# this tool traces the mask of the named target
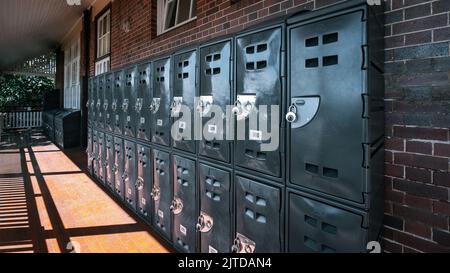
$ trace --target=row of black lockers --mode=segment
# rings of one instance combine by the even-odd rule
[[[124,162],[115,160],[115,183],[122,181],[134,188],[142,188],[140,180],[150,180],[154,203],[148,220],[180,249],[188,251],[223,251],[231,249],[229,241],[234,238],[237,251],[277,252],[286,250],[307,252],[358,251],[365,249],[365,242],[377,238],[382,219],[383,133],[383,103],[382,26],[373,9],[348,3],[289,19],[287,24],[277,24],[240,34],[233,38],[214,42],[94,78],[90,83],[89,123],[99,132],[91,135],[91,142],[104,143],[101,147],[124,140]],[[210,103],[224,108],[234,104],[235,120],[245,120],[245,127],[251,138],[246,141],[177,141],[171,138],[171,128],[174,123],[180,130],[193,119],[181,122],[170,114],[182,104],[197,113],[208,114]],[[260,109],[261,105],[279,105],[282,111],[279,117],[279,148],[270,152],[261,150],[261,129],[249,127],[248,112],[253,109]],[[227,228],[222,235],[213,236],[215,229],[202,228],[199,223],[201,248],[196,248],[195,226],[199,217],[207,227],[206,219],[220,221],[214,216],[223,214],[221,210],[206,211],[202,206],[202,193],[209,194],[210,199],[223,200],[221,195],[206,189],[208,185],[213,189],[224,187],[215,176],[215,169],[229,178],[229,205],[219,206],[228,209],[227,225],[213,225],[216,229]],[[212,135],[224,137],[227,124],[212,124],[204,117],[202,123]],[[154,173],[139,174],[141,147],[148,149],[146,153]],[[133,207],[139,206],[139,198],[130,196],[138,194],[125,188],[123,194],[125,201]],[[105,167],[104,154],[94,144],[91,159]],[[201,176],[202,165],[212,175],[208,179]],[[103,173],[96,176],[106,181]],[[193,99],[200,96],[200,104]]]

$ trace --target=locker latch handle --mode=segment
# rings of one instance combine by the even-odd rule
[[[125,113],[126,112],[128,111],[129,103],[128,99],[125,99],[122,105],[122,109]]]
[[[106,99],[103,105],[104,112],[105,111],[109,110],[108,109],[109,104],[107,100]]]
[[[99,111],[101,107],[101,101],[100,98],[97,102],[96,106]]]
[[[135,186],[138,191],[142,191],[144,188],[144,182],[143,178],[139,177],[136,181]]]
[[[235,239],[231,250],[232,250],[233,253],[246,253],[251,254],[249,253],[254,253],[256,249],[256,243],[249,239],[245,236],[239,233],[238,232],[236,239]]]
[[[206,233],[210,232],[213,227],[214,223],[213,218],[203,212],[201,212],[201,214],[198,218],[198,222],[196,226],[197,231],[202,233]]]
[[[170,207],[170,209],[174,215],[177,215],[181,213],[183,209],[183,203],[181,199],[179,198],[174,198]]]
[[[238,114],[239,116],[242,110],[241,107],[242,106],[240,101],[238,100],[234,103],[234,107],[232,109],[232,113],[237,116]]]
[[[114,112],[117,110],[117,100],[114,100],[112,103],[111,108]]]
[[[154,201],[159,201],[160,199],[160,190],[159,188],[155,186],[155,188],[154,186],[151,193],[151,197],[152,197]]]

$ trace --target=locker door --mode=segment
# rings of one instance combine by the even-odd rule
[[[138,67],[138,97],[136,101],[137,121],[137,138],[147,141],[151,141],[151,114],[150,107],[152,100],[152,83],[151,85],[152,76],[151,78],[152,66],[150,62],[149,64],[145,64]]]
[[[288,251],[298,253],[353,253],[364,252],[367,244],[367,229],[362,228],[363,216],[328,204],[295,194],[290,194],[289,207],[289,229]]]
[[[113,120],[114,116],[114,112],[112,110],[113,96],[114,74],[110,73],[105,75],[105,92],[103,108],[104,112],[105,124],[105,129],[109,132],[113,132],[114,130],[114,124]]]
[[[136,133],[136,118],[137,114],[136,112],[137,86],[136,82],[137,72],[137,67],[133,66],[125,70],[125,78],[124,97],[123,104],[122,104],[124,128],[124,136],[135,137]]]
[[[125,79],[124,72],[122,71],[121,71],[114,72],[113,101],[111,107],[113,115],[114,129],[114,133],[118,134],[122,134],[123,132],[123,112],[122,108],[124,99],[124,83]]]
[[[166,146],[170,146],[170,141],[171,137],[170,133],[171,129],[170,108],[170,102],[171,94],[170,85],[171,77],[170,73],[171,67],[171,61],[170,57],[165,59],[154,62],[153,73],[154,76],[153,81],[153,97],[151,105],[152,117],[151,115],[152,125],[151,131],[152,135],[152,142],[158,144]]]
[[[106,185],[113,193],[114,191],[115,179],[113,169],[114,171],[114,137],[108,134],[106,136],[106,147],[105,170],[106,174],[105,177],[106,181]]]
[[[267,127],[268,131],[272,132],[271,124],[272,118],[278,118],[277,129],[282,128],[282,120],[281,115],[272,117],[271,106],[279,106],[281,112],[282,98],[281,70],[282,60],[282,28],[278,27],[271,29],[262,31],[240,37],[236,39],[236,90],[237,96],[233,110],[238,123],[245,123],[245,130],[246,141],[236,140],[236,156],[235,154],[236,165],[256,171],[265,173],[272,176],[281,177],[281,164],[282,156],[280,150],[282,142],[281,130],[277,139],[272,139],[272,143],[276,144],[278,140],[279,145],[270,149],[262,149],[261,144],[270,144],[271,140],[265,140],[268,135],[264,132],[262,122]],[[267,106],[267,115],[257,115],[260,124],[251,124],[250,117],[263,110],[263,106]]]
[[[231,175],[229,171],[221,170],[201,163],[199,168],[200,194],[200,213],[197,225],[197,230],[200,234],[200,253],[229,253],[232,242],[232,237],[231,230],[232,224],[231,217],[232,213],[231,208]]]
[[[232,46],[231,41],[226,41],[220,43],[208,46],[200,49],[200,95],[199,102],[196,108],[197,112],[199,112],[202,119],[202,139],[199,144],[199,154],[214,159],[229,163],[231,159],[231,141],[227,141],[226,134],[226,130],[229,125],[225,120],[219,123],[213,119],[213,112],[218,110],[212,108],[212,105],[219,108],[225,114],[227,106],[231,104],[232,89],[231,84],[231,75],[232,71],[231,66],[231,54]]]
[[[93,112],[94,114],[95,97],[94,92],[95,94],[94,84],[94,80],[92,77],[88,82],[88,100],[86,104],[86,107],[88,111],[88,125],[91,126],[93,125],[93,117],[94,119]]]
[[[136,173],[137,169],[136,160],[136,143],[129,141],[124,141],[125,157],[124,168],[123,179],[125,190],[125,200],[127,205],[131,208],[135,210],[136,208]]]
[[[101,129],[103,129],[104,128],[105,116],[104,117],[105,112],[103,108],[104,107],[105,93],[105,75],[101,75],[97,77],[98,81],[97,90],[97,102],[96,107],[97,115],[96,126]]]
[[[114,149],[115,157],[114,159],[115,165],[113,170],[115,175],[115,191],[116,195],[120,197],[123,201],[125,198],[125,190],[122,176],[124,172],[124,152],[123,141],[121,138],[115,137],[114,140]]]
[[[289,50],[290,66],[290,97],[291,111],[298,113],[298,118],[290,120],[291,124],[290,135],[289,182],[295,185],[302,186],[348,200],[363,203],[364,182],[366,170],[363,168],[365,155],[363,118],[365,109],[363,93],[364,89],[363,82],[364,72],[362,68],[364,61],[362,54],[362,47],[364,40],[365,23],[361,21],[362,11],[348,14],[318,22],[297,27],[290,29],[290,46]]]
[[[151,208],[152,199],[151,195],[152,189],[152,178],[153,180],[152,171],[152,160],[151,150],[149,147],[138,145],[137,149],[138,153],[138,171],[136,184],[137,192],[137,211],[147,222],[151,223],[151,219],[152,207]]]
[[[197,221],[196,202],[197,202],[196,195],[196,162],[179,156],[173,156],[173,172],[174,198],[170,208],[173,215],[173,242],[176,247],[181,250],[188,253],[196,253],[196,225]]]
[[[98,166],[98,132],[97,130],[93,130],[92,140],[93,141],[92,146],[92,173],[91,173],[95,178],[97,175],[98,169],[97,164]]]
[[[97,132],[98,147],[97,154],[97,166],[96,177],[103,183],[105,183],[105,143],[105,134],[101,132]]]
[[[245,178],[236,176],[236,236],[233,248],[233,252],[244,253],[277,253],[282,251],[281,222],[281,193],[279,189]]]
[[[94,158],[93,149],[93,143],[94,143],[93,139],[93,135],[92,128],[88,127],[87,147],[86,151],[87,155],[87,160],[88,170],[91,175],[93,174],[93,162]]]
[[[194,122],[194,107],[196,92],[196,81],[197,59],[197,51],[196,50],[174,56],[174,72],[173,95],[171,101],[171,115],[173,118],[173,127],[174,132],[173,137],[173,147],[187,152],[194,153],[196,152],[196,145],[194,131],[195,131]],[[181,111],[183,106],[190,110],[190,116],[185,116]]]
[[[91,121],[93,126],[97,127],[97,123],[98,109],[97,104],[98,106],[98,93],[97,89],[98,83],[98,77],[94,77],[92,81],[93,81],[92,86],[92,99],[90,103],[90,106],[92,114],[92,119]]]
[[[172,231],[171,226],[171,213],[170,208],[172,201],[172,188],[170,169],[170,158],[169,153],[156,150],[154,150],[153,163],[154,182],[152,192],[152,197],[154,202],[153,206],[154,210],[153,224],[156,229],[168,239],[170,240]]]

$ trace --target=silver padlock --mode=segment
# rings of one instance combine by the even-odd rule
[[[239,100],[238,99],[235,103],[233,108],[232,109],[232,113],[235,115],[239,115],[241,112],[241,104]]]
[[[289,107],[289,111],[286,115],[286,118],[287,122],[292,123],[296,122],[298,118],[297,113],[297,108],[294,103]]]

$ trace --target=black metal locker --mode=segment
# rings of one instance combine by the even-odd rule
[[[150,106],[152,102],[152,65],[151,63],[147,63],[138,66],[138,70],[137,87],[138,90],[136,103],[137,121],[137,138],[143,140],[147,141],[151,141],[151,115]]]
[[[170,157],[169,153],[157,150],[153,150],[153,172],[154,176],[152,194],[154,214],[153,219],[153,225],[156,229],[158,231],[169,240],[171,240],[172,228],[171,211],[170,209],[172,201],[172,191],[173,189],[170,171]]]
[[[141,145],[137,145],[138,158],[136,187],[137,193],[137,212],[149,223],[151,223],[152,209],[152,199],[151,195],[153,186],[152,183],[153,178],[152,167],[152,159],[151,148],[146,146]]]
[[[196,193],[197,189],[196,182],[196,162],[192,160],[184,158],[180,156],[173,156],[173,192],[174,197],[170,208],[173,215],[173,242],[176,248],[188,253],[192,253],[196,252],[196,225],[198,216],[196,202],[197,202]]]
[[[86,104],[86,107],[88,111],[88,124],[89,126],[93,126],[94,124],[94,111],[96,100],[96,93],[94,81],[95,81],[92,77],[88,82],[88,100]]]
[[[283,248],[282,243],[282,194],[280,189],[246,178],[240,176],[236,176],[236,188],[235,195],[236,209],[235,213],[236,221],[236,236],[232,248],[233,252],[244,253],[276,253],[281,252]]]
[[[236,97],[233,113],[236,117],[237,123],[236,135],[240,138],[239,124],[243,124],[245,128],[245,140],[238,139],[235,143],[235,165],[277,177],[282,177],[282,150],[283,140],[281,128],[284,124],[281,114],[282,108],[283,89],[282,82],[283,47],[284,28],[280,26],[254,32],[236,37]],[[277,132],[278,129],[280,133],[268,140],[268,132]],[[272,115],[272,106],[279,107],[278,115]],[[258,120],[258,122],[252,122],[252,117]],[[272,127],[272,122],[277,124]],[[265,109],[267,114],[263,114]]]
[[[110,133],[114,132],[114,111],[112,110],[113,96],[114,75],[113,73],[109,73],[105,75],[105,85],[104,102],[103,107],[105,123],[105,130]]]
[[[102,132],[97,132],[97,155],[96,160],[97,158],[96,169],[96,176],[104,185],[105,183],[105,144],[106,146],[105,138],[105,134]]]
[[[152,142],[158,144],[166,146],[170,146],[171,140],[171,120],[170,116],[171,80],[171,58],[161,59],[153,63],[153,99],[150,108],[152,113],[151,118],[151,126]]]
[[[366,223],[366,213],[362,211],[358,213],[349,209],[338,207],[338,206],[313,199],[307,195],[303,195],[290,192],[288,204],[289,208],[288,215],[288,251],[296,253],[354,253],[365,252],[368,241],[368,230],[364,226]]]
[[[339,199],[362,204],[369,198],[365,195],[375,189],[370,183],[370,160],[382,151],[384,129],[382,89],[373,90],[367,85],[368,71],[376,70],[367,55],[367,22],[365,17],[367,13],[364,6],[351,11],[321,20],[316,19],[311,22],[302,22],[289,28],[289,73],[290,85],[289,112],[285,118],[291,123],[289,138],[289,183],[294,186],[299,186],[327,194]],[[383,83],[382,78],[368,77],[374,80]]]
[[[115,159],[114,146],[114,138],[111,134],[106,134],[106,141],[105,162],[104,161],[105,168],[105,177],[106,185],[110,191],[114,192],[115,188],[115,177],[114,168],[115,164],[114,159]]]
[[[124,70],[125,77],[124,98],[122,106],[123,114],[123,125],[124,135],[130,137],[135,137],[136,133],[136,120],[137,112],[136,114],[137,90],[136,78],[137,76],[137,67],[133,65],[132,67],[128,68]]]
[[[95,76],[92,80],[92,100],[90,101],[91,117],[91,122],[92,126],[97,127],[98,107],[98,93],[97,89],[98,85],[98,78],[96,77]]]
[[[124,117],[122,108],[124,100],[124,92],[125,78],[124,71],[121,70],[114,72],[113,101],[111,106],[113,118],[114,128],[114,133],[119,135],[123,133],[123,119]]]
[[[121,200],[125,200],[125,189],[122,176],[124,172],[124,144],[123,139],[116,137],[114,139],[114,155],[115,153],[114,160],[114,167],[113,171],[115,175],[115,192],[118,197],[120,197]]]
[[[103,74],[98,76],[97,77],[97,99],[96,110],[97,112],[96,127],[100,129],[104,129],[105,125],[105,118],[104,103],[103,105],[105,98],[105,85],[106,87],[105,80],[105,75]]]
[[[125,191],[125,200],[127,205],[134,210],[136,209],[136,183],[137,179],[136,174],[137,170],[136,159],[137,161],[136,149],[136,145],[134,142],[125,140],[124,143],[124,154],[125,152],[124,167],[123,180]]]
[[[197,73],[197,50],[193,50],[187,52],[178,54],[173,57],[174,74],[173,83],[173,92],[171,100],[171,117],[173,117],[172,136],[173,147],[177,149],[192,153],[196,152],[195,130],[196,130],[194,121],[195,117],[194,105],[196,101]]]
[[[202,139],[199,143],[199,154],[203,156],[228,163],[231,161],[231,153],[232,141],[227,140],[227,134],[230,124],[226,119],[221,119],[222,115],[216,115],[216,113],[222,113],[227,115],[227,106],[231,105],[232,89],[232,44],[231,40],[227,40],[221,42],[205,46],[200,48],[200,74],[199,100],[196,109],[202,120]]]
[[[230,171],[226,171],[200,163],[199,169],[200,193],[200,213],[197,225],[197,230],[200,235],[200,247],[199,252],[204,253],[228,253],[231,251],[230,247],[232,244],[232,232],[231,187],[231,175]]]
[[[88,171],[92,176],[93,174],[93,162],[95,157],[94,156],[94,152],[93,147],[94,143],[93,136],[93,132],[92,128],[88,127],[87,146],[86,152],[87,156],[87,165]]]

